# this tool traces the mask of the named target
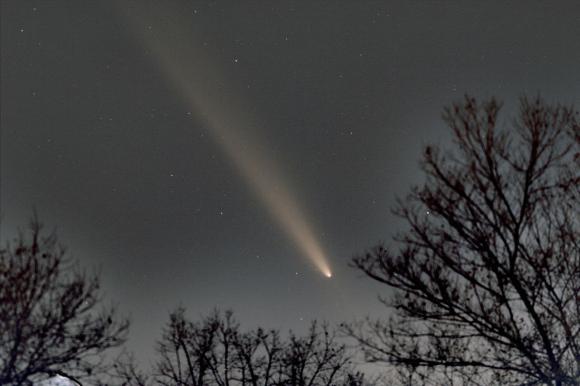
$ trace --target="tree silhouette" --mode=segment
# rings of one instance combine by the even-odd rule
[[[427,177],[423,187],[414,187],[405,200],[400,200],[394,213],[406,220],[409,229],[395,237],[399,252],[393,253],[381,245],[353,259],[353,265],[369,277],[394,289],[393,297],[381,300],[396,311],[389,321],[367,321],[346,326],[347,332],[358,340],[369,361],[384,362],[409,369],[409,384],[530,385],[580,385],[580,290],[579,207],[580,133],[577,110],[559,105],[549,105],[539,98],[521,100],[518,117],[507,127],[497,121],[500,105],[494,98],[481,104],[467,95],[464,100],[444,110],[444,119],[454,133],[454,151],[445,153],[432,146],[425,147],[422,168]]]
[[[327,325],[312,324],[307,334],[301,337],[291,333],[287,340],[283,340],[277,330],[266,330],[259,328],[246,332],[241,331],[231,312],[221,313],[217,311],[197,323],[186,319],[184,308],[180,308],[170,314],[170,320],[157,346],[158,360],[154,374],[145,378],[136,368],[135,363],[127,362],[118,366],[117,376],[123,385],[144,386],[150,385],[217,386],[328,386],[332,385],[363,386],[363,375],[351,373],[349,354],[344,346],[337,343],[334,334]]]
[[[78,383],[85,377],[96,375],[107,368],[102,356],[105,351],[123,343],[128,327],[128,321],[118,319],[113,309],[99,309],[99,281],[97,276],[89,276],[79,271],[71,260],[67,258],[64,248],[58,245],[55,233],[43,235],[41,225],[35,217],[31,222],[29,232],[18,237],[13,244],[9,243],[0,252],[0,385],[30,385],[37,381],[59,375]]]

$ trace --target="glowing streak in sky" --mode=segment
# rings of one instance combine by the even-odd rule
[[[224,78],[200,47],[192,38],[192,32],[184,30],[187,22],[192,23],[176,12],[170,13],[166,10],[156,9],[155,18],[155,28],[146,23],[146,19],[133,14],[128,15],[148,51],[152,54],[172,86],[179,92],[188,105],[194,108],[207,122],[211,135],[231,160],[243,178],[257,195],[266,205],[275,220],[300,249],[314,264],[321,273],[330,278],[332,274],[324,252],[315,236],[314,232],[298,204],[278,172],[273,160],[265,158],[258,139],[251,136],[252,127],[256,126],[256,120],[248,113],[249,109],[243,109],[238,98],[233,98],[224,91],[222,85]],[[159,21],[170,21],[171,27],[158,29]]]

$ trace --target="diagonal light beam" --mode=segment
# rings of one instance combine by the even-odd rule
[[[240,100],[216,91],[224,78],[215,63],[211,62],[203,50],[198,49],[191,34],[184,29],[188,20],[181,14],[162,7],[155,8],[155,23],[149,24],[146,16],[137,14],[138,8],[131,8],[127,2],[123,7],[137,35],[158,63],[159,67],[171,85],[189,106],[193,107],[207,122],[211,136],[233,163],[243,179],[263,202],[268,209],[273,218],[321,273],[330,278],[332,273],[324,252],[310,224],[272,159],[266,158],[258,139],[251,136],[252,129],[256,124],[256,120],[246,109],[242,109]],[[170,22],[172,26],[165,28],[158,28],[160,21]]]

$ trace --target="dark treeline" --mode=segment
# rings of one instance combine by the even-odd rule
[[[381,245],[353,258],[352,265],[372,279],[391,288],[394,295],[381,300],[393,313],[389,320],[363,321],[335,328],[314,322],[306,335],[283,336],[278,331],[259,328],[243,332],[231,312],[216,312],[198,321],[189,320],[183,308],[172,312],[158,342],[156,362],[151,369],[140,369],[129,357],[111,362],[112,353],[124,345],[129,325],[115,309],[102,307],[98,277],[85,274],[68,257],[53,233],[45,233],[35,216],[28,230],[0,249],[0,385],[29,385],[58,376],[86,385],[239,386],[349,386],[369,384],[353,363],[355,355],[394,371],[397,377],[385,378],[385,384],[413,386],[580,386],[580,128],[577,109],[545,103],[541,98],[521,100],[519,114],[507,128],[498,123],[501,104],[494,99],[481,103],[468,96],[444,110],[444,118],[452,131],[454,148],[446,152],[430,145],[425,148],[421,165],[426,177],[424,185],[412,188],[410,193],[393,211],[407,222],[408,229],[393,239],[392,249]],[[358,351],[349,351],[337,338],[337,332],[358,343]]]
[[[344,345],[337,343],[335,334],[326,324],[320,325],[313,321],[306,336],[298,336],[292,333],[287,339],[283,339],[277,330],[264,330],[260,328],[246,332],[241,331],[231,312],[221,313],[217,311],[197,323],[186,319],[184,309],[180,308],[170,315],[170,320],[157,347],[157,363],[152,375],[144,375],[130,360],[115,366],[115,376],[118,382],[127,385],[220,385],[275,386],[338,385],[351,386],[362,385],[363,378],[361,374],[354,374],[350,361],[350,356]]]

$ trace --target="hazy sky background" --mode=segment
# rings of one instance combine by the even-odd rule
[[[61,239],[85,267],[99,267],[107,301],[112,301],[133,320],[129,347],[147,360],[170,310],[181,304],[193,318],[209,312],[213,307],[232,308],[244,326],[303,330],[313,318],[338,322],[369,314],[388,315],[375,298],[384,289],[371,283],[347,265],[353,254],[390,237],[401,224],[389,213],[397,195],[403,195],[412,183],[421,181],[418,163],[421,147],[428,143],[448,144],[450,134],[440,119],[442,107],[467,92],[482,99],[495,95],[506,102],[502,123],[510,124],[511,110],[520,95],[541,93],[547,100],[580,105],[580,6],[575,2],[481,2],[267,1],[26,1],[1,1],[1,239],[13,236],[15,227],[25,225],[34,206],[48,227],[56,226]],[[258,145],[262,158],[274,166],[305,214],[316,239],[327,254],[334,278],[323,277],[281,228],[212,133],[209,121],[236,118],[238,109],[254,118],[228,129]],[[180,55],[158,59],[145,38],[169,39]],[[188,71],[181,86],[166,73],[172,62]],[[178,88],[197,90],[200,105],[192,105]],[[210,120],[203,108],[205,93],[212,106]]]

